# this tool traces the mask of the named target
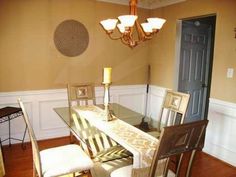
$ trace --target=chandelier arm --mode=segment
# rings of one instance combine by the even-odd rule
[[[146,37],[146,35],[141,26],[139,22],[136,20],[135,25],[137,29],[138,37],[140,41],[144,41]]]
[[[114,37],[113,38],[112,33],[107,33],[110,38],[110,39],[115,40],[121,39],[122,37],[123,36],[118,37]]]
[[[129,42],[126,40],[124,39],[126,38],[121,37],[120,39],[122,43],[129,46]]]

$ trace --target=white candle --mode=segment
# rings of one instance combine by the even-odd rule
[[[112,68],[104,68],[103,73],[103,84],[110,84],[111,82],[111,74]]]

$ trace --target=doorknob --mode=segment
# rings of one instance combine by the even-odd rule
[[[203,83],[202,86],[202,88],[206,88],[207,86],[207,85]]]

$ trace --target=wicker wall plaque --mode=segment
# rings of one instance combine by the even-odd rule
[[[88,46],[89,40],[89,35],[87,30],[85,26],[81,23],[75,20],[66,20],[64,21],[58,25],[54,33],[54,42],[56,47],[62,54],[66,56],[71,57],[77,56],[81,54],[85,51]]]

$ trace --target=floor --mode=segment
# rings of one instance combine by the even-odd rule
[[[32,177],[32,163],[31,146],[27,142],[26,146],[26,150],[22,150],[20,145],[12,145],[11,147],[5,146],[3,148],[3,152],[5,164],[6,176],[4,177]],[[194,164],[193,163],[192,177],[236,177],[236,167],[231,166],[217,159],[202,152],[197,154]],[[65,137],[61,138],[53,139],[49,140],[39,141],[39,145],[40,149],[43,149],[63,145],[69,143],[69,137]],[[104,164],[109,171],[109,168],[112,163],[108,164]],[[100,174],[100,177],[106,177],[103,175],[101,176],[102,172],[101,174],[98,168],[97,170],[97,174]],[[126,163],[131,163],[128,159]]]

